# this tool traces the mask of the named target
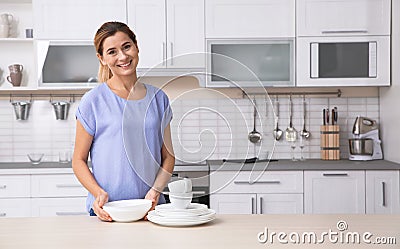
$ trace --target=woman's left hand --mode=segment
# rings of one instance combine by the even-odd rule
[[[152,206],[149,211],[154,210],[156,205],[158,204],[158,201],[160,196],[160,192],[156,191],[155,189],[151,188],[147,193],[145,197],[145,199],[151,200],[152,202]],[[147,220],[147,214],[145,217],[145,220]]]

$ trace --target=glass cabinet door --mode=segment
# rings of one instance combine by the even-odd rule
[[[294,84],[293,77],[293,41],[272,41],[229,43],[218,42],[209,44],[210,58],[208,61],[209,83],[214,84],[218,84],[224,82],[228,82],[232,87],[237,86],[243,87],[250,86],[285,86]]]

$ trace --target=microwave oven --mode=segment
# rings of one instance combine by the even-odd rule
[[[386,86],[390,85],[390,36],[369,36],[367,37],[316,37],[298,38],[297,43],[297,86]]]
[[[59,88],[57,87],[68,88],[81,89],[91,88],[97,85],[97,76],[99,63],[94,46],[92,41],[59,41],[37,40],[35,45],[37,60],[38,87],[43,89],[48,88]]]
[[[207,40],[206,79],[206,87],[237,87],[241,88],[248,87],[254,87],[277,86],[281,87],[290,86],[294,86],[294,68],[295,64],[294,57],[294,38],[283,39],[262,39],[258,40],[234,39],[217,39]]]

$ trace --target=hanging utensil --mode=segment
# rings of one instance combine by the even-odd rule
[[[303,94],[303,128],[300,132],[300,136],[304,137],[305,138],[309,138],[310,136],[310,132],[306,130],[306,104],[305,97]]]
[[[277,96],[274,103],[275,104],[275,108],[274,106],[275,112],[275,124],[276,122],[275,129],[273,131],[273,135],[276,141],[279,141],[281,138],[283,134],[283,131],[278,127],[279,119],[279,101]]]
[[[256,101],[254,97],[253,101],[254,109],[253,113],[254,117],[253,124],[253,131],[252,131],[248,134],[248,138],[250,142],[255,143],[256,143],[260,142],[262,138],[261,133],[259,133],[256,129],[256,122],[257,114]]]
[[[295,142],[297,139],[297,130],[293,127],[292,118],[292,98],[290,94],[289,99],[289,125],[286,130],[285,132],[286,140],[287,141],[291,142]]]

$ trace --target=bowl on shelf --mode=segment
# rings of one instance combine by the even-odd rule
[[[27,154],[27,155],[32,164],[36,164],[35,165],[40,163],[43,158],[44,154],[45,153],[31,153]]]
[[[104,204],[103,208],[111,217],[114,221],[121,222],[130,222],[138,220],[143,218],[152,206],[152,201],[145,199],[132,199],[128,200],[124,200],[109,202]]]

